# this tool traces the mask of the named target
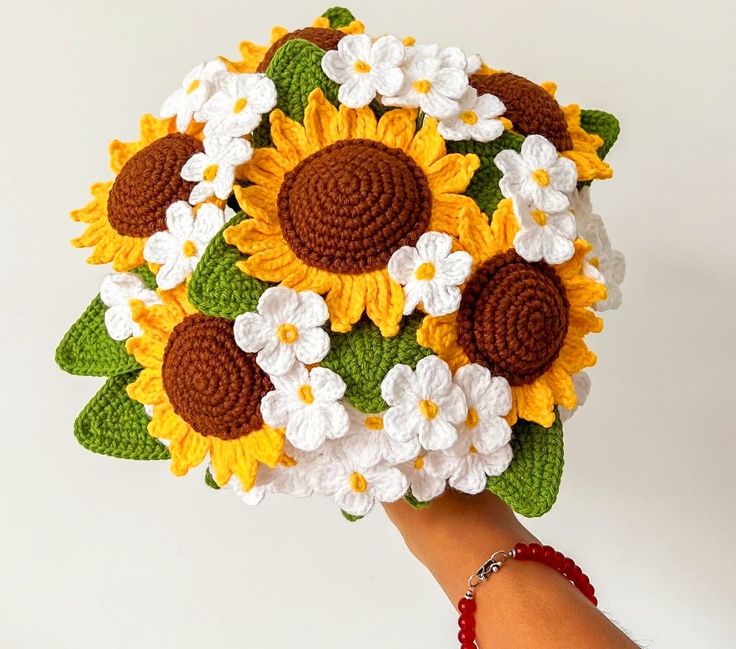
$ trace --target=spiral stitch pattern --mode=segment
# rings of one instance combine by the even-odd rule
[[[175,412],[201,435],[217,437],[224,440],[236,439],[262,427],[263,423],[260,412],[260,399],[273,388],[266,374],[256,364],[255,355],[244,352],[237,347],[233,335],[233,323],[229,320],[195,314],[187,317],[175,327],[165,349],[162,372],[164,388]]]
[[[557,358],[567,333],[569,304],[561,281],[554,270],[544,262],[527,263],[515,251],[511,250],[493,257],[476,271],[464,291],[458,317],[458,341],[472,362],[487,366],[494,373],[505,377],[513,386],[529,383],[543,374]]]
[[[567,127],[565,116],[557,101],[540,86],[525,78],[511,73],[498,73],[490,75],[473,74],[470,78],[470,84],[481,94],[492,94],[498,97],[506,107],[505,117],[511,120],[515,130],[525,135],[534,134],[544,135],[559,151],[567,151],[573,149],[573,143]]]
[[[187,200],[194,183],[183,180],[180,175],[181,167],[195,153],[203,151],[202,143],[190,135],[176,133],[167,135],[153,142],[131,157],[121,170],[112,187],[108,201],[108,219],[111,225],[119,234],[135,237],[145,237],[166,229],[166,208],[177,200]]]
[[[297,39],[305,40],[313,44],[326,51],[337,49],[337,44],[345,35],[345,33],[336,29],[316,27],[308,27],[287,33],[272,44],[257,68],[257,72],[265,72],[276,53],[286,42]]]
[[[363,273],[385,267],[394,251],[405,245],[414,245],[427,228],[431,214],[431,193],[425,174],[417,164],[402,151],[371,140],[356,139],[338,142],[323,149],[305,159],[285,176],[278,198],[278,210],[283,236],[297,257],[313,266],[334,272]]]

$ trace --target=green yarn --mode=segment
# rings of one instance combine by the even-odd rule
[[[328,18],[331,29],[338,29],[346,26],[355,20],[354,16],[348,9],[341,7],[332,7],[323,13],[321,17]]]
[[[224,230],[239,223],[249,217],[243,212],[238,212],[211,241],[191,277],[188,287],[188,298],[199,311],[208,315],[231,319],[244,312],[255,311],[260,296],[270,286],[236,268],[236,263],[247,258],[235,247],[227,244],[223,237]]]
[[[620,133],[620,125],[618,119],[610,113],[598,110],[581,110],[581,126],[586,132],[595,134],[601,137],[604,142],[597,152],[602,160],[604,159],[617,139]]]
[[[205,471],[204,481],[207,486],[215,490],[220,490],[221,488],[214,479],[212,475],[209,467]]]
[[[387,405],[381,396],[381,382],[390,369],[401,362],[414,368],[419,360],[432,354],[432,350],[422,347],[417,341],[416,334],[422,320],[421,315],[415,315],[406,319],[399,333],[394,338],[384,338],[374,324],[365,319],[360,322],[347,334],[332,333],[330,351],[321,364],[339,374],[345,382],[347,387],[345,397],[350,404],[359,410],[367,413],[380,412],[386,409]]]
[[[166,447],[149,434],[147,428],[149,420],[142,405],[134,401],[127,395],[126,388],[137,376],[137,372],[109,378],[102,388],[85,407],[76,420],[74,426],[74,434],[81,445],[92,452],[125,459],[148,460],[160,460],[169,458],[169,453]]]
[[[154,290],[157,288],[157,284],[155,276],[151,270],[146,265],[142,265],[132,270],[131,272],[137,275],[141,278],[148,289]]]
[[[432,502],[421,501],[415,498],[412,493],[410,488],[408,492],[404,497],[404,500],[415,509],[419,510],[429,508]]]
[[[72,326],[65,335],[56,350],[55,359],[60,368],[73,375],[110,377],[128,373],[141,367],[126,350],[124,341],[117,341],[110,338],[104,320],[107,307],[97,295],[81,316]]]
[[[341,510],[341,512],[343,516],[347,521],[352,522],[356,522],[362,519],[363,517],[364,516],[359,516],[353,515],[343,510]]]
[[[447,152],[464,154],[475,153],[480,159],[481,163],[465,193],[473,199],[484,213],[490,218],[503,197],[498,184],[503,174],[494,163],[495,156],[504,149],[510,149],[520,151],[524,138],[516,133],[506,131],[502,136],[488,143],[483,143],[470,140],[460,141],[447,141]]]
[[[278,95],[277,107],[294,120],[302,122],[309,94],[316,88],[321,88],[329,101],[337,106],[338,85],[326,76],[321,67],[321,61],[326,51],[305,40],[295,39],[287,42],[276,52],[266,71],[267,76],[272,79],[276,87]]]
[[[500,497],[518,513],[527,517],[541,516],[551,509],[557,497],[564,463],[563,432],[562,424],[558,416],[551,428],[545,428],[535,423],[520,419],[513,427],[513,435],[511,443],[514,453],[512,463],[502,475],[488,479],[488,489]]]

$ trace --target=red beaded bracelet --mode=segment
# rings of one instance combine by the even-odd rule
[[[595,590],[589,579],[572,560],[548,545],[517,543],[510,551],[496,551],[468,580],[468,590],[458,603],[457,607],[460,613],[458,623],[460,628],[458,638],[461,644],[461,649],[477,649],[475,629],[475,618],[476,604],[474,598],[474,592],[477,587],[489,579],[491,575],[497,573],[508,559],[515,559],[521,561],[537,561],[549,566],[567,578],[593,605],[597,606],[597,600],[595,596]]]

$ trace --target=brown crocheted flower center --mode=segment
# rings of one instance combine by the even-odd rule
[[[431,193],[425,174],[415,162],[402,151],[371,140],[338,141],[305,159],[285,176],[278,198],[278,212],[283,236],[297,257],[313,266],[334,272],[349,273],[369,272],[386,266],[393,252],[405,245],[414,245],[428,226],[431,214]]]
[[[232,321],[196,314],[187,317],[173,329],[165,350],[162,371],[164,388],[175,412],[201,435],[217,437],[224,440],[236,439],[262,427],[263,423],[260,412],[260,399],[273,388],[266,374],[256,364],[255,355],[243,352],[234,342]]]
[[[464,291],[458,315],[458,341],[471,361],[489,367],[493,373],[506,377],[513,386],[529,383],[547,371],[558,356],[567,334],[569,304],[561,281],[554,270],[544,262],[527,263],[515,251],[511,250],[495,256],[480,267],[474,274]]]
[[[560,151],[567,151],[573,148],[572,140],[567,128],[565,116],[556,100],[540,86],[525,78],[511,73],[497,73],[490,75],[473,74],[470,78],[470,84],[481,94],[493,94],[501,100],[506,108],[505,117],[511,120],[514,130],[524,135],[537,134],[543,135]]]
[[[286,42],[297,39],[305,40],[313,44],[326,51],[337,49],[338,42],[345,36],[344,32],[335,29],[314,27],[308,27],[290,32],[286,34],[272,44],[257,68],[257,72],[265,72],[268,66],[276,53]]]
[[[166,229],[166,208],[177,200],[187,200],[194,184],[181,178],[180,173],[185,162],[195,153],[203,151],[203,145],[195,138],[185,134],[169,134],[153,142],[132,156],[123,167],[115,180],[108,199],[108,219],[111,225],[119,234],[134,237],[145,237]]]

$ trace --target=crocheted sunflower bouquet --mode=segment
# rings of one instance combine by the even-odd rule
[[[603,328],[596,311],[619,306],[624,257],[611,248],[601,218],[591,211],[589,184],[613,174],[603,159],[618,135],[618,122],[608,113],[557,104],[554,84],[536,84],[516,74],[495,70],[457,48],[416,44],[414,38],[370,37],[348,10],[333,7],[306,29],[273,29],[270,46],[241,42],[239,61],[220,57],[195,67],[164,103],[159,116],[143,115],[139,141],[110,144],[113,180],[92,185],[92,201],[71,215],[87,227],[72,245],[91,249],[90,264],[113,264],[98,295],[60,343],[56,362],[69,373],[109,378],[75,422],[75,436],[89,450],[121,458],[166,460],[179,477],[199,465],[210,488],[230,487],[250,504],[270,493],[331,495],[349,520],[364,516],[376,501],[406,500],[421,507],[450,488],[471,494],[490,489],[526,517],[544,514],[556,499],[563,462],[562,421],[584,401],[590,384],[584,369],[596,362],[583,337]]]

